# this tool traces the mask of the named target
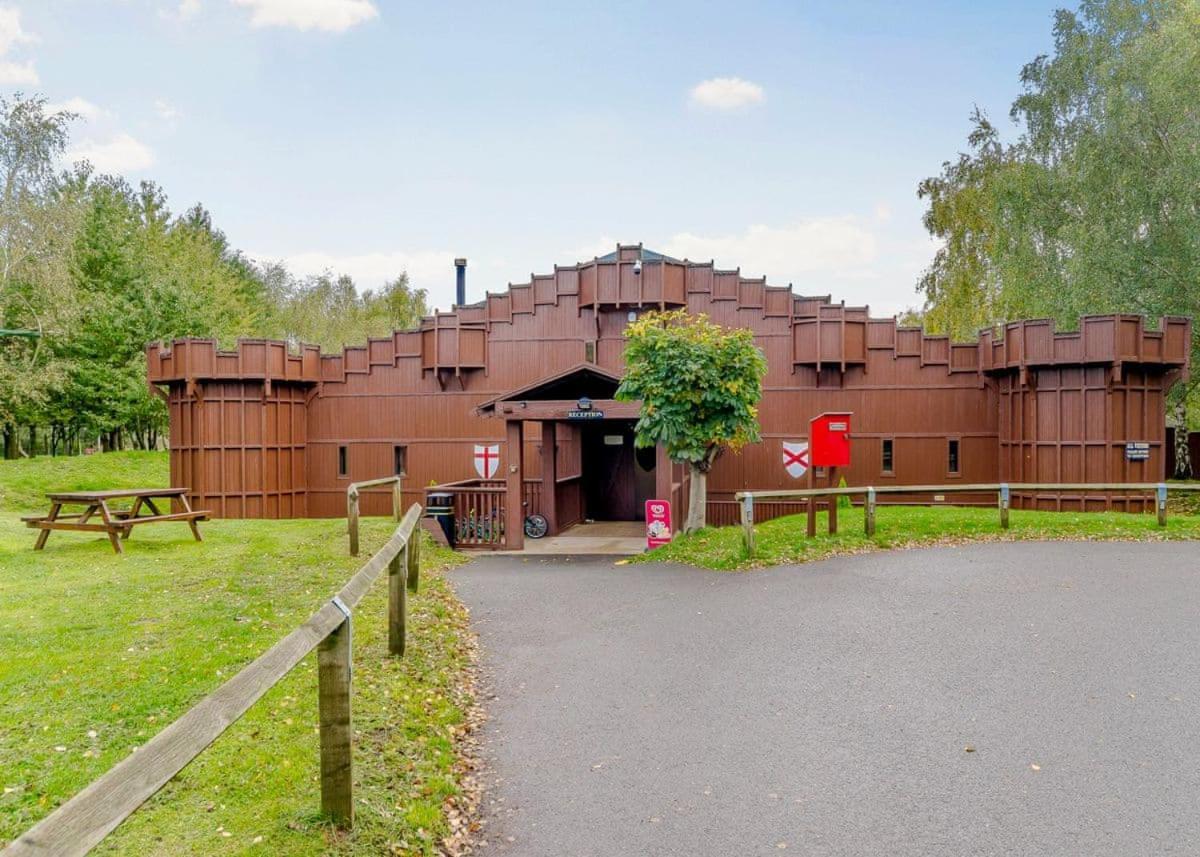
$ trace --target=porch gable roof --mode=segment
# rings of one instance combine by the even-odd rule
[[[612,399],[621,381],[621,377],[592,363],[579,363],[562,371],[546,376],[529,384],[513,390],[478,405],[475,410],[480,417],[494,415],[499,404],[509,401],[544,401],[578,399],[582,397],[593,399]]]

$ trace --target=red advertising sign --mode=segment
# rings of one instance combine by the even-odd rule
[[[646,531],[647,535],[647,547],[651,549],[670,542],[672,537],[671,516],[671,507],[669,501],[652,499],[645,502]]]

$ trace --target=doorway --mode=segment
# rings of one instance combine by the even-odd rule
[[[581,472],[584,490],[585,518],[596,521],[640,521],[645,500],[653,497],[655,488],[655,449],[634,450],[634,420],[607,420],[582,427],[581,440],[582,464]]]

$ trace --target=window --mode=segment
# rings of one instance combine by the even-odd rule
[[[596,363],[596,343],[593,341],[589,341],[585,343],[585,362],[592,363]]]
[[[406,475],[406,447],[402,445],[396,445],[394,448],[394,471],[395,475]]]
[[[888,474],[894,473],[894,442],[891,438],[882,440],[881,467],[881,472]]]
[[[958,474],[960,471],[960,452],[958,439],[948,439],[948,474]]]
[[[338,447],[338,478],[348,477],[348,447],[343,445]]]

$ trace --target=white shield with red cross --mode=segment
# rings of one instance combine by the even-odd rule
[[[492,478],[498,470],[500,458],[500,449],[499,444],[491,445],[478,445],[474,445],[474,462],[475,470],[481,478],[488,479]]]
[[[785,469],[789,476],[796,479],[800,478],[807,472],[809,465],[809,442],[782,442],[782,458]]]

